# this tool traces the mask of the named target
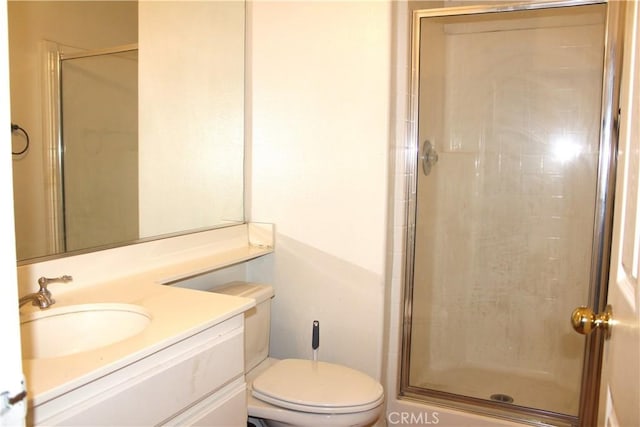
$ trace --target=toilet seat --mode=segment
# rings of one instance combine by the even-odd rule
[[[252,386],[252,393],[255,398],[279,407],[302,412],[330,414],[345,414],[365,411],[378,407],[382,402],[384,397],[382,386],[376,381],[359,371],[342,366],[318,361],[295,359],[285,359],[276,363],[264,372],[254,379]]]

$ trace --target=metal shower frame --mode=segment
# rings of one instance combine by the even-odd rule
[[[614,196],[619,109],[618,105],[622,50],[623,6],[614,1],[598,0],[561,0],[506,4],[491,6],[469,6],[419,10],[413,12],[411,40],[411,90],[407,144],[405,163],[407,169],[406,220],[407,227],[405,261],[403,278],[404,282],[401,368],[398,398],[423,401],[437,405],[535,425],[547,425],[552,422],[556,425],[596,425],[598,406],[592,403],[598,401],[604,337],[600,331],[586,337],[578,417],[538,409],[513,406],[481,399],[411,386],[409,380],[409,370],[411,338],[412,307],[417,197],[416,191],[418,168],[418,122],[420,38],[420,20],[427,17],[466,15],[534,10],[603,4],[607,5],[603,78],[599,156],[594,227],[588,304],[596,313],[605,309],[608,282]],[[576,301],[577,305],[584,302]]]

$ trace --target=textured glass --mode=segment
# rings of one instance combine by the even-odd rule
[[[427,177],[418,169],[416,232],[410,364],[410,386],[509,403],[574,416],[578,413],[584,338],[572,331],[568,317],[575,306],[587,301],[590,270],[598,157],[605,19],[605,6],[582,6],[542,10],[425,18],[421,21],[418,137],[421,149],[427,139],[438,153],[438,160]]]

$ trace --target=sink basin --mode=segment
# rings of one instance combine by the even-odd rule
[[[52,358],[64,356],[87,351],[110,345],[142,332],[151,322],[151,315],[140,306],[128,304],[91,304],[75,305],[38,311],[21,316],[22,359]]]

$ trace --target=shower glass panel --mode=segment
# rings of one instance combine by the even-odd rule
[[[409,389],[439,397],[501,408],[522,407],[570,419],[578,415],[585,338],[572,331],[568,317],[578,303],[588,300],[599,151],[606,14],[606,4],[503,12],[428,16],[420,19],[419,77],[417,123],[418,152],[415,197],[415,235],[411,241],[414,262],[408,269],[412,277],[409,346],[405,343],[406,375]]]
[[[61,98],[63,194],[65,252],[138,239],[138,50],[76,57],[61,60]]]

